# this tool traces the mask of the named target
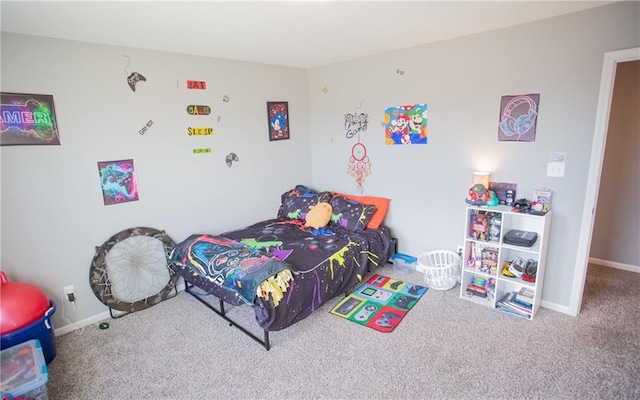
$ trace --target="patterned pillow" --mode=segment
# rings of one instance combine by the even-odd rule
[[[293,189],[282,194],[281,199],[281,205],[278,212],[278,219],[284,220],[289,219],[295,219],[304,221],[306,216],[310,209],[310,206],[314,206],[321,202],[329,202],[331,198],[331,194],[328,192],[315,193],[309,192],[304,192],[294,189]]]
[[[333,209],[331,221],[331,225],[341,227],[351,231],[360,231],[364,230],[377,209],[374,205],[366,205],[346,198],[340,195],[337,195],[331,198],[330,203],[332,205]]]

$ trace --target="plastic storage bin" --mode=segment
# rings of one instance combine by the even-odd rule
[[[454,287],[460,279],[460,256],[453,251],[445,250],[439,250],[421,253],[420,257],[419,255],[417,269],[424,274],[424,279],[428,287],[438,290],[448,290]]]
[[[47,400],[46,383],[48,380],[48,373],[41,346],[38,340],[33,339],[18,345],[2,350],[0,354],[1,360],[0,364],[1,370],[1,375],[0,391],[3,400],[21,399],[32,400]]]
[[[20,344],[32,339],[37,339],[41,345],[42,351],[47,365],[51,363],[57,354],[55,333],[51,323],[51,317],[56,310],[56,306],[55,302],[51,300],[49,309],[38,319],[34,322],[5,334],[0,335],[0,348],[5,349]]]
[[[397,271],[402,273],[409,274],[415,271],[417,258],[415,257],[400,253],[395,253],[391,258],[393,262],[393,267],[394,271]]]

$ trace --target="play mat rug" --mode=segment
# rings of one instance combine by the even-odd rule
[[[375,274],[367,281],[342,300],[330,311],[331,313],[382,332],[391,332],[401,321],[408,312],[429,288]]]

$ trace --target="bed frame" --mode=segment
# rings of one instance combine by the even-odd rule
[[[264,337],[262,339],[247,330],[247,329],[228,317],[224,307],[224,302],[222,299],[218,299],[219,303],[219,309],[217,309],[211,304],[203,299],[201,294],[193,292],[191,288],[198,287],[190,283],[185,280],[185,291],[229,323],[229,325],[237,328],[245,334],[263,346],[268,351],[270,348],[269,331],[265,329],[263,331]],[[206,295],[210,295],[216,297],[212,294],[206,292]]]
[[[185,279],[185,291],[229,323],[229,325],[238,329],[246,335],[264,347],[267,351],[270,350],[271,345],[270,344],[269,331],[263,328],[263,338],[258,337],[236,322],[227,316],[224,306],[224,302],[222,299],[218,299],[219,305],[219,309],[215,308],[212,304],[202,299],[202,294],[193,292],[192,289],[197,286],[188,282]],[[391,256],[397,253],[398,247],[398,239],[392,236],[390,246],[392,250],[386,263],[391,263]],[[358,286],[359,282],[345,292],[345,297]],[[215,296],[209,293],[205,294],[208,295]]]

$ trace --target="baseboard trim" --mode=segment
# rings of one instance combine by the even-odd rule
[[[633,272],[640,273],[640,266],[633,265],[614,262],[595,258],[590,257],[588,262],[599,265],[628,271]]]
[[[83,320],[79,321],[69,324],[57,329],[54,329],[55,336],[59,336],[73,331],[95,323],[101,321],[110,317],[110,313],[108,311],[92,316]]]
[[[110,318],[111,316],[109,310],[82,320],[64,326],[57,329],[54,328],[54,335],[59,336],[76,330],[90,325],[103,320]],[[185,287],[184,281],[180,280],[176,285],[178,292],[184,291]],[[120,312],[115,311],[116,315]]]
[[[543,300],[542,300],[540,304],[540,306],[547,309],[565,314],[572,316],[577,316],[573,314],[572,315],[570,308],[567,306],[559,305],[559,304]]]

